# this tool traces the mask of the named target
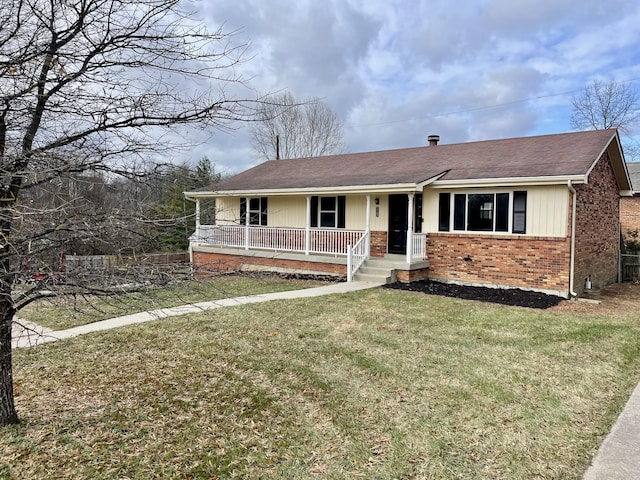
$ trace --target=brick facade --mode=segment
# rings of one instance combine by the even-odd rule
[[[628,232],[637,230],[640,231],[640,196],[633,197],[622,197],[620,200],[621,231],[624,236],[628,236]]]
[[[430,278],[436,280],[510,287],[517,287],[547,291],[567,295],[569,290],[570,238],[513,236],[469,234],[432,233],[427,238],[427,254],[430,266]]]
[[[578,293],[583,292],[585,277],[590,276],[594,287],[601,287],[617,281],[620,243],[620,199],[618,186],[612,165],[606,152],[596,164],[589,175],[588,184],[575,186],[577,192],[576,215],[575,275],[574,290]]]
[[[387,252],[387,232],[383,231],[371,231],[370,255],[373,257],[384,257]]]

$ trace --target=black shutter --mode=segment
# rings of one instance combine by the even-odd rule
[[[247,207],[247,198],[241,196],[240,201],[240,223],[241,225],[245,225],[246,223]]]
[[[310,225],[313,229],[314,228],[318,226],[318,205],[319,201],[318,196],[312,196],[311,199],[311,210],[310,214],[311,216],[310,221]]]
[[[423,194],[415,194],[414,213],[414,229],[415,233],[422,233],[423,213]]]
[[[496,193],[495,212],[495,232],[508,232],[508,221],[509,199],[509,193]]]
[[[526,234],[526,215],[527,193],[526,191],[515,191],[513,195],[513,225],[512,232],[519,234]]]
[[[448,232],[450,229],[450,207],[451,209],[450,199],[451,193],[439,193],[439,231]]]
[[[346,205],[346,196],[338,196],[337,215],[337,228],[345,228]]]
[[[454,230],[465,230],[466,228],[465,222],[466,206],[466,194],[454,194]]]
[[[260,217],[261,215],[260,225],[265,226],[267,226],[268,217],[267,210],[268,210],[267,203],[268,200],[267,197],[261,197],[261,208]]]

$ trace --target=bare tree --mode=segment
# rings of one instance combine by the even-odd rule
[[[320,156],[344,152],[344,146],[342,126],[337,116],[326,103],[317,98],[312,98],[302,101],[297,100],[291,93],[287,92],[272,97],[260,106],[255,123],[251,127],[252,144],[259,157],[265,160],[279,158],[283,159]]]
[[[625,135],[629,135],[632,131],[640,117],[639,105],[640,97],[630,84],[616,81],[604,82],[596,80],[586,86],[583,92],[572,99],[573,109],[570,120],[573,128],[581,130],[617,128]]]
[[[21,284],[24,259],[31,252],[52,250],[63,235],[79,238],[94,235],[91,220],[70,211],[73,201],[53,205],[55,221],[44,224],[32,221],[27,230],[22,220],[31,213],[18,202],[27,190],[67,175],[93,171],[133,175],[132,163],[147,159],[168,159],[171,149],[182,146],[179,128],[228,129],[232,121],[248,117],[247,102],[231,97],[228,92],[243,81],[234,74],[234,66],[242,61],[243,45],[233,45],[233,35],[222,31],[210,32],[180,9],[178,0],[0,0],[0,425],[19,422],[14,402],[12,377],[11,328],[15,312],[39,296],[41,288]]]

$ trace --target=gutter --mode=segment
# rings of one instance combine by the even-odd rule
[[[567,185],[573,196],[572,203],[572,217],[571,236],[570,269],[569,285],[570,289],[569,292],[571,296],[576,297],[578,294],[574,290],[575,268],[575,234],[576,220],[577,198],[577,192],[573,186],[571,180],[568,180]]]
[[[336,194],[350,195],[397,193],[420,192],[421,190],[420,184],[412,183],[398,183],[400,184],[376,185],[344,186],[326,187],[313,187],[285,188],[283,189],[275,188],[248,190],[197,191],[183,192],[186,198],[193,201],[197,198],[219,197],[226,196],[234,197],[251,196],[283,196],[306,195],[321,195]],[[420,183],[427,184],[428,180]]]

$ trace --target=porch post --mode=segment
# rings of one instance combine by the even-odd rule
[[[195,209],[195,228],[196,238],[199,238],[200,232],[200,214],[201,216],[200,209],[200,200],[198,199],[196,200]]]
[[[245,250],[249,249],[250,241],[249,234],[250,236],[250,231],[249,227],[250,223],[250,219],[249,204],[250,200],[248,197],[246,201],[245,220]]]
[[[371,195],[367,193],[366,200],[366,220],[365,229],[367,237],[366,246],[365,245],[366,250],[365,254],[368,259],[370,255],[371,237],[370,233],[371,229],[370,224],[371,202]]]
[[[410,264],[412,259],[413,241],[413,233],[414,199],[415,193],[408,193],[408,213],[407,232],[407,236],[406,261]]]
[[[311,218],[311,196],[306,196],[306,216],[305,239],[305,255],[309,255],[310,251],[310,240]]]

